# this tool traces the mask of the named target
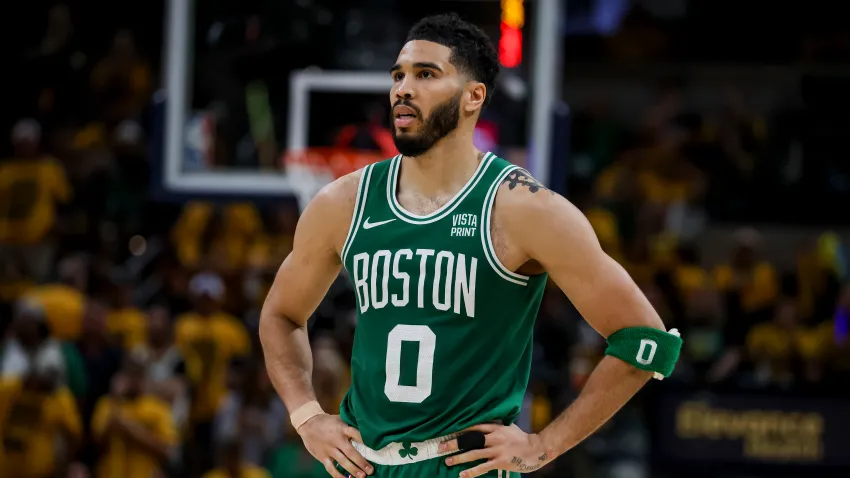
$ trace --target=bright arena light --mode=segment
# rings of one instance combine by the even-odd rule
[[[502,12],[501,17],[500,30],[501,34],[499,42],[499,60],[502,65],[507,68],[513,68],[520,65],[522,58],[522,28],[524,24],[525,14],[523,0],[501,0],[501,8]]]

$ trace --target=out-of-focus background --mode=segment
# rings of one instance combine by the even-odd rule
[[[680,328],[686,342],[673,377],[649,385],[601,431],[534,476],[573,478],[730,478],[846,476],[850,463],[850,291],[847,241],[850,232],[850,33],[837,1],[744,2],[729,0],[428,0],[71,1],[60,3],[33,0],[3,3],[0,143],[0,477],[20,477],[264,476],[309,478],[327,475],[303,448],[266,376],[257,338],[257,315],[275,270],[289,251],[300,209],[319,186],[354,167],[396,154],[387,127],[389,73],[408,28],[422,15],[453,10],[482,27],[497,44],[504,70],[492,103],[480,123],[476,143],[526,168],[584,210],[605,249],[626,267],[670,327]],[[537,321],[533,374],[519,426],[537,432],[576,396],[604,349],[604,343],[555,287],[546,296]],[[326,410],[335,408],[346,389],[355,314],[349,279],[341,276],[310,321],[317,393]]]

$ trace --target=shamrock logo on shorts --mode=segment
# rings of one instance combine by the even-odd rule
[[[403,458],[409,458],[412,460],[418,453],[418,447],[412,447],[411,442],[402,442],[402,448],[399,452],[399,455]]]

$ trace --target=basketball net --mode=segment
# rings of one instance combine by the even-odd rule
[[[297,151],[288,151],[284,154],[283,159],[286,174],[290,181],[292,189],[297,197],[299,208],[302,212],[309,202],[324,186],[341,177],[364,167],[369,164],[385,159],[379,153],[348,148],[328,147],[318,147]]]

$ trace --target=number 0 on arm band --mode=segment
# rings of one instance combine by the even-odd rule
[[[633,327],[619,330],[607,338],[608,346],[604,354],[618,358],[639,369],[654,372],[654,378],[661,380],[671,374],[679,357],[682,344],[682,340],[677,330],[672,328],[669,332],[649,327]]]

